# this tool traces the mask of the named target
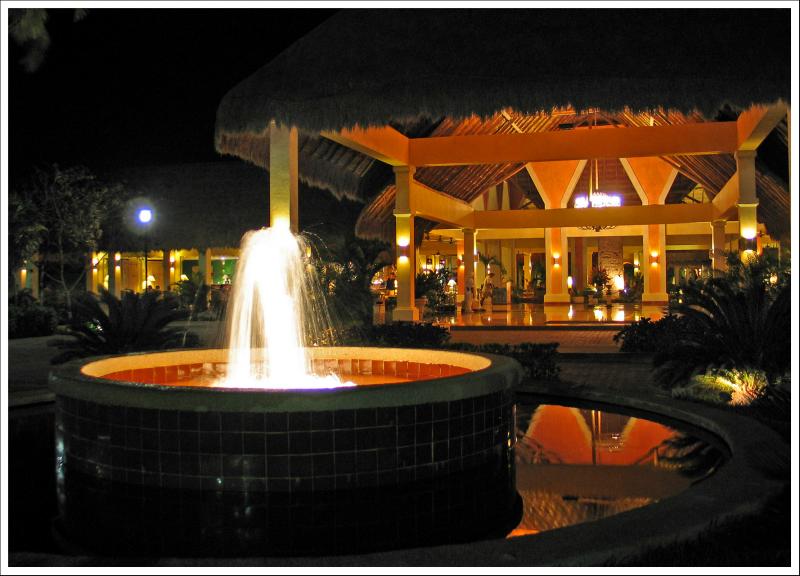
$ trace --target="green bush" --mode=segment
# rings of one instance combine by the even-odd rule
[[[430,323],[396,322],[391,324],[381,325],[368,325],[360,327],[354,327],[341,333],[339,340],[342,345],[412,348],[443,348],[450,337],[449,330]]]
[[[504,344],[490,344],[448,343],[450,336],[448,329],[429,323],[396,322],[391,324],[348,329],[339,334],[339,344],[349,346],[367,346],[409,348],[440,349],[456,351],[502,355],[513,358],[521,364],[525,372],[525,378],[531,380],[558,380],[559,370],[557,363],[559,343],[547,343],[543,344],[523,343],[514,345]]]
[[[73,321],[66,329],[60,330],[59,334],[72,337],[68,339],[53,339],[49,344],[63,351],[51,360],[51,364],[59,364],[75,358],[142,351],[198,346],[198,339],[196,335],[183,329],[168,326],[174,321],[186,319],[189,314],[188,310],[181,310],[174,298],[165,299],[160,292],[151,291],[141,294],[125,291],[119,299],[101,286],[99,296],[92,293],[85,293],[73,303]]]
[[[35,301],[20,301],[19,305],[12,300],[9,304],[8,315],[9,338],[21,338],[43,336],[49,336],[55,332],[58,322],[58,314],[54,308],[42,305]]]
[[[558,380],[560,370],[557,364],[558,351],[557,353],[558,343],[546,343],[542,344],[524,343],[514,345],[506,344],[483,344],[479,345],[464,343],[449,344],[446,349],[459,351],[502,355],[510,357],[518,361],[522,366],[525,372],[525,379],[532,380]]]
[[[655,353],[669,348],[679,341],[688,330],[687,321],[683,318],[670,314],[654,322],[649,318],[643,318],[625,327],[613,337],[614,342],[621,343],[620,352],[641,353]]]
[[[791,298],[789,284],[775,280],[781,287],[776,289],[757,266],[753,265],[744,270],[740,278],[714,278],[688,282],[683,287],[683,301],[675,309],[687,329],[671,342],[659,350],[654,358],[655,371],[654,380],[662,386],[669,388],[685,384],[693,375],[722,370],[759,370],[764,372],[768,381],[772,382],[788,372],[791,361],[790,333],[791,313]]]

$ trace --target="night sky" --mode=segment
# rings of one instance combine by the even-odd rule
[[[54,162],[64,165],[83,164],[100,174],[126,166],[221,160],[214,149],[213,138],[216,107],[226,92],[335,12],[331,10],[301,9],[181,9],[90,9],[84,19],[73,23],[73,10],[50,10],[47,26],[52,40],[43,64],[35,73],[28,73],[18,64],[22,50],[11,41],[9,84],[9,152],[12,178],[28,171],[32,164]]]

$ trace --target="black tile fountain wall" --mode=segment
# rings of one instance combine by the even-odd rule
[[[326,491],[405,484],[503,462],[514,440],[513,394],[507,390],[462,400],[385,408],[285,413],[197,412],[121,407],[59,396],[57,406],[57,433],[62,443],[63,467],[103,480],[133,485],[194,490],[294,492]]]

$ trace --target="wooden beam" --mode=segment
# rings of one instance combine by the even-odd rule
[[[597,225],[614,226],[627,225],[668,224],[694,222],[710,222],[716,218],[716,212],[712,203],[691,205],[679,204],[576,209],[572,208],[541,210],[479,211],[472,214],[475,229],[538,228],[591,226]]]
[[[716,195],[712,201],[715,210],[720,216],[727,213],[734,208],[739,200],[739,175],[737,171]]]
[[[589,158],[624,158],[650,156],[732,153],[737,149],[737,122],[709,122],[701,123],[645,127],[628,127],[609,130],[576,130],[514,134],[472,135],[409,139],[409,162],[416,166],[437,166],[518,162],[522,163],[567,160],[579,160]]]
[[[379,128],[370,128],[364,129],[358,128],[341,130],[338,132],[322,131],[321,136],[393,166],[408,165],[409,151],[409,139],[392,127],[386,126]]]
[[[470,204],[444,193],[428,187],[413,180],[411,187],[411,197],[410,201],[411,211],[415,216],[421,216],[432,220],[462,228],[472,228],[472,216],[474,209]]]
[[[785,103],[781,102],[775,105],[767,107],[761,106],[754,106],[740,114],[736,122],[737,126],[737,141],[739,150],[756,150],[763,141],[782,119],[786,118],[787,112],[787,107]]]

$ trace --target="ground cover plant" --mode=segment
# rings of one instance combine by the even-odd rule
[[[161,293],[153,291],[139,294],[127,291],[119,299],[100,286],[100,294],[84,293],[73,304],[72,322],[66,327],[59,330],[59,334],[68,338],[56,338],[50,343],[63,351],[50,361],[55,365],[76,358],[142,351],[197,346],[197,337],[184,329],[169,326],[173,321],[186,319],[189,314],[188,310],[179,309],[177,299],[164,298]]]

